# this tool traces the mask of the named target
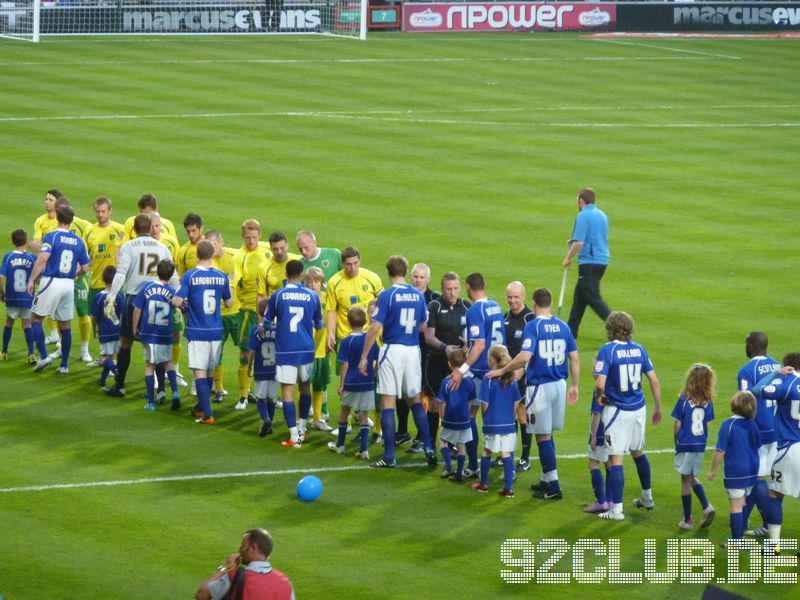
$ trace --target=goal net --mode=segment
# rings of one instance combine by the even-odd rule
[[[326,34],[366,39],[366,9],[369,0],[1,0],[2,12],[0,18],[0,35],[37,41],[40,35],[162,34],[170,35],[191,34]]]

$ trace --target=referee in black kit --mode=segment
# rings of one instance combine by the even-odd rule
[[[514,359],[521,350],[524,329],[526,324],[535,318],[535,314],[525,303],[525,286],[519,281],[512,281],[506,288],[506,301],[509,309],[504,315],[506,343],[510,356]],[[526,427],[518,424],[520,430],[522,442],[522,454],[516,466],[516,472],[520,473],[530,469],[530,454],[533,435],[527,432]],[[526,380],[523,376],[518,382],[521,398],[526,399]]]

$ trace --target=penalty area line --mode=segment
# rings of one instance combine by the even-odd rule
[[[0,493],[12,493],[35,492],[103,487],[113,487],[134,485],[202,480],[231,479],[237,478],[302,474],[312,474],[364,470],[371,469],[368,464],[333,467],[305,468],[235,472],[205,473],[117,480],[52,484],[0,488]],[[586,458],[586,453],[557,455],[557,459],[568,460]],[[416,468],[425,467],[427,463],[419,462],[398,464],[396,468]],[[674,448],[645,451],[647,455],[674,453]],[[714,448],[706,448],[707,451]]]

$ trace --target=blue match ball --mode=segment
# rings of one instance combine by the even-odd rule
[[[299,498],[305,502],[311,502],[317,499],[321,495],[323,488],[321,480],[317,477],[313,475],[308,475],[300,480],[297,485],[297,494]]]

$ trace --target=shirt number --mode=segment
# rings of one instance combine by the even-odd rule
[[[19,269],[14,271],[13,282],[13,288],[15,292],[25,292],[27,287],[28,276],[26,271]]]
[[[566,356],[566,344],[565,340],[557,339],[548,339],[544,340],[540,340],[538,344],[538,356],[546,360],[548,366],[556,365],[557,366],[564,364]]]
[[[620,391],[625,392],[638,390],[641,382],[641,363],[636,363],[634,364],[623,364],[619,366],[620,381],[619,385]]]
[[[216,305],[215,290],[211,289],[203,291],[203,310],[205,314],[210,315],[215,314],[216,310]]]
[[[59,271],[62,273],[67,274],[71,271],[73,259],[73,252],[70,250],[63,250],[60,258]]]
[[[704,433],[704,423],[705,409],[698,407],[693,409],[691,416],[691,432],[693,436],[702,436]]]
[[[289,324],[290,332],[294,333],[298,331],[298,325],[302,320],[304,316],[304,307],[298,307],[290,306],[289,311],[291,318]]]
[[[264,341],[261,345],[262,365],[265,367],[275,366],[275,354],[276,352],[274,343]]]
[[[406,334],[413,334],[416,325],[415,310],[414,308],[404,308],[401,309],[399,321],[401,326],[405,328],[404,329]]]
[[[501,344],[504,342],[503,331],[504,324],[499,321],[495,321],[492,323],[491,338],[492,345]]]
[[[156,267],[160,257],[154,253],[143,253],[139,255],[139,276],[145,276],[155,274]]]
[[[155,300],[148,300],[148,322],[149,324],[161,327],[165,327],[169,325],[168,317],[170,310],[170,306],[166,302]]]

